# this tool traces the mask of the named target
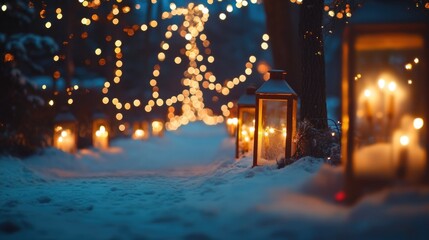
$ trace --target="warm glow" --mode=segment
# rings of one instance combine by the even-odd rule
[[[264,41],[268,41],[269,39],[269,35],[267,34],[263,34],[262,38]]]
[[[407,63],[405,66],[406,71],[407,70],[411,70],[412,68],[412,64],[411,63]]]
[[[395,91],[397,86],[395,82],[390,82],[388,85],[389,92],[390,91],[392,92]]]
[[[142,139],[145,135],[145,131],[142,129],[137,129],[134,131],[133,138],[134,139]]]
[[[364,94],[365,97],[367,98],[371,97],[371,91],[369,89],[365,89]]]
[[[133,105],[136,107],[139,107],[141,103],[140,100],[136,99],[133,101]]]
[[[238,122],[238,119],[236,118],[228,118],[227,120],[227,124],[230,125],[232,125],[237,126]]]
[[[108,137],[108,133],[104,125],[101,125],[97,131],[95,133],[96,137],[103,138],[104,138]]]
[[[402,146],[407,146],[410,142],[410,140],[408,136],[404,135],[400,137],[399,141]]]
[[[424,125],[424,120],[421,118],[415,118],[413,122],[413,125],[415,129],[421,129]]]
[[[384,89],[385,85],[386,85],[386,81],[383,79],[379,79],[378,81],[378,85],[380,89]]]
[[[62,130],[60,135],[62,136],[60,137],[64,137],[63,138],[68,136],[68,131],[70,130]]]

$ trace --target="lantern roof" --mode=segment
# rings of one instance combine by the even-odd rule
[[[240,97],[238,100],[237,105],[242,106],[255,106],[256,99],[255,97],[256,87],[254,86],[250,86],[246,89],[246,93],[240,96]]]
[[[55,122],[59,123],[60,122],[76,122],[77,120],[73,114],[71,112],[67,111],[68,112],[61,112],[55,116],[54,121]]]
[[[298,96],[295,92],[286,81],[286,72],[285,72],[281,70],[271,70],[270,73],[270,78],[268,81],[264,82],[262,86],[261,87],[257,89],[256,94],[260,94],[285,95],[291,95]]]

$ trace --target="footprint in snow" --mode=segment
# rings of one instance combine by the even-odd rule
[[[50,203],[52,200],[51,198],[46,196],[41,196],[43,197],[39,197],[37,200],[39,203],[44,204]]]
[[[6,204],[5,202],[3,206],[10,208],[13,208],[17,206],[18,204],[19,206],[19,201],[17,200],[9,200],[11,201],[7,201]]]

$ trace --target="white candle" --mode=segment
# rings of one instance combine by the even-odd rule
[[[395,106],[394,108],[395,102],[395,97],[394,93],[397,87],[395,82],[390,82],[388,86],[388,88],[390,92],[388,103],[387,112],[387,116],[391,121],[393,118],[394,112]]]
[[[370,101],[369,102],[371,95],[372,95],[370,90],[368,89],[367,88],[364,92],[365,100],[364,99],[364,104],[365,116],[366,116],[369,123],[371,124],[372,122],[372,112],[371,108]]]
[[[399,153],[399,162],[397,172],[397,177],[400,178],[404,178],[406,174],[407,170],[408,160],[408,146],[410,142],[410,140],[408,136],[406,135],[402,135],[399,140],[401,147]]]
[[[101,125],[97,131],[96,130],[95,135],[94,144],[93,142],[94,147],[103,149],[107,149],[108,147],[108,133],[104,125]]]

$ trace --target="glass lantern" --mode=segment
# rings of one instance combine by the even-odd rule
[[[351,188],[364,190],[363,184],[357,184],[364,181],[384,184],[395,181],[410,183],[420,182],[427,178],[428,170],[428,133],[427,126],[429,103],[428,85],[429,29],[427,25],[411,24],[368,24],[366,25],[353,25],[346,29],[343,47],[342,118],[342,154],[348,183]]]
[[[95,148],[106,149],[109,147],[109,138],[110,126],[105,115],[102,113],[96,112],[98,113],[94,113],[93,117],[92,130],[92,139],[93,145]]]
[[[75,153],[77,150],[77,127],[78,123],[74,115],[70,112],[61,112],[55,117],[54,122],[53,147],[69,153]]]
[[[255,95],[256,87],[251,86],[247,88],[246,93],[241,96],[237,102],[238,120],[236,135],[236,148],[235,157],[238,158],[249,152],[253,153],[254,138],[255,126],[255,104],[256,100]]]
[[[285,80],[287,74],[281,70],[270,70],[270,79],[264,83],[261,87],[257,89],[256,94],[255,134],[254,147],[253,166],[264,165],[273,165],[282,160],[290,158],[294,154],[296,147],[294,142],[292,141],[295,135],[296,130],[297,102],[298,96]]]

